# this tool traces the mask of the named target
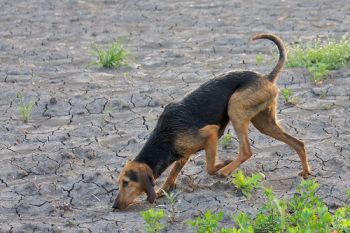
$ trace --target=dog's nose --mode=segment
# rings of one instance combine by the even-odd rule
[[[119,201],[118,203],[117,200],[116,200],[113,205],[112,208],[115,209],[120,209]]]
[[[114,209],[120,209],[120,203],[119,198],[120,200],[120,195],[118,194],[116,198],[112,207]]]

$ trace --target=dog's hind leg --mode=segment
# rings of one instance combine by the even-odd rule
[[[237,158],[227,165],[218,171],[219,175],[223,177],[227,177],[244,162],[249,159],[252,155],[248,137],[248,127],[250,122],[253,117],[261,111],[265,109],[271,103],[273,99],[277,94],[277,89],[270,84],[267,84],[262,88],[258,86],[256,87],[253,86],[248,88],[237,91],[232,95],[229,101],[228,108],[228,115],[237,135],[239,142],[239,153]]]
[[[255,116],[252,120],[253,125],[262,133],[272,137],[287,144],[296,151],[301,161],[303,170],[298,174],[306,178],[311,174],[305,147],[303,142],[291,136],[285,132],[283,130],[278,124],[276,120],[276,112],[275,108],[276,104],[274,102],[271,106],[262,112]]]
[[[206,158],[206,163],[207,171],[209,175],[214,175],[217,171],[231,162],[231,160],[222,162],[217,162],[218,142],[219,126],[215,125],[207,125],[200,130],[202,137],[205,138],[204,147]]]
[[[189,156],[185,157],[187,158],[183,158],[175,162],[173,167],[171,170],[169,175],[166,180],[162,186],[160,190],[157,191],[157,197],[160,197],[164,195],[163,190],[167,192],[168,192],[175,187],[177,177],[180,172],[187,162],[189,158]]]

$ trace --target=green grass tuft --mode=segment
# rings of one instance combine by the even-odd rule
[[[35,105],[35,100],[31,100],[30,102],[26,103],[24,102],[23,97],[22,97],[18,106],[18,108],[21,118],[24,123],[28,123],[28,122],[32,115],[33,106]]]
[[[268,201],[258,210],[258,212],[254,218],[245,213],[242,212],[235,216],[234,217],[236,223],[243,232],[261,233],[270,232],[286,232],[290,233],[315,232],[330,232],[345,233],[350,232],[350,206],[346,205],[338,209],[332,214],[323,200],[316,196],[316,192],[319,186],[317,182],[313,180],[303,180],[296,190],[296,192],[291,199],[283,199],[281,200],[275,197],[271,189],[265,189],[264,193]]]
[[[156,210],[152,208],[146,211],[142,211],[140,214],[141,216],[144,220],[146,224],[145,225],[145,229],[147,233],[156,233],[161,231],[165,229],[166,225],[160,222],[165,216],[165,214],[163,210],[162,209]]]
[[[320,185],[314,180],[302,180],[297,187],[293,196],[285,199],[280,199],[275,196],[271,188],[265,188],[259,184],[263,174],[257,174],[246,178],[242,172],[237,172],[235,179],[238,180],[238,187],[246,187],[248,182],[253,187],[264,189],[265,200],[263,205],[258,209],[256,214],[252,215],[241,211],[233,216],[234,223],[228,228],[222,228],[224,214],[221,210],[215,213],[208,209],[201,217],[199,217],[185,222],[193,227],[193,232],[200,233],[301,233],[350,233],[350,205],[346,204],[331,212],[324,201],[316,195]],[[164,217],[164,213],[157,214],[153,209],[141,213],[146,221],[146,232],[157,232],[164,229],[165,225],[160,225],[160,220]],[[347,195],[350,200],[350,190],[347,190]],[[225,223],[227,226],[227,219]]]
[[[264,59],[264,56],[260,54],[257,54],[255,58],[256,62],[256,64],[260,64],[263,63]]]
[[[250,199],[252,192],[254,189],[259,188],[262,186],[260,184],[263,179],[264,179],[264,175],[261,173],[254,174],[250,176],[246,177],[242,171],[240,170],[234,174],[234,178],[232,179],[232,183],[239,189],[240,189],[244,196],[248,199]]]
[[[281,94],[286,105],[287,104],[295,105],[299,102],[298,98],[293,96],[293,92],[288,88],[284,88],[282,89],[281,90]]]
[[[110,47],[104,50],[100,46],[96,45],[97,44],[92,45],[92,53],[96,58],[97,60],[91,63],[91,65],[97,65],[100,67],[111,69],[117,69],[128,64],[127,61],[129,54],[126,49],[125,50],[120,42],[114,42]]]
[[[307,68],[312,75],[311,80],[316,83],[320,83],[328,75],[330,71],[338,69],[345,66],[349,63],[350,59],[350,39],[347,37],[343,37],[340,41],[333,40],[329,40],[325,42],[322,42],[318,40],[312,43],[313,44],[304,45],[300,43],[293,45],[289,46],[288,51],[288,60],[286,66],[289,67],[303,67]]]
[[[226,133],[220,140],[221,146],[222,144],[223,149],[227,149],[230,148],[233,140],[233,138],[230,132]]]
[[[194,220],[188,221],[187,223],[194,227],[196,233],[212,233],[217,232],[217,231],[219,228],[219,222],[223,219],[224,215],[224,213],[223,212],[219,212],[215,214],[211,213],[211,210],[208,210],[204,215],[202,218],[198,217]]]

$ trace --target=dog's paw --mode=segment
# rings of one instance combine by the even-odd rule
[[[312,173],[308,170],[304,170],[300,172],[299,175],[300,176],[301,176],[305,179],[307,179],[311,174]]]
[[[160,198],[164,196],[164,193],[162,189],[159,189],[156,193],[156,198]]]
[[[228,172],[227,172],[222,169],[221,169],[215,174],[220,178],[225,178],[227,177],[232,173]]]
[[[207,172],[211,175],[217,174],[215,173],[217,172],[221,169],[224,168],[224,167],[232,162],[232,160],[224,160],[226,161],[221,161],[216,164],[215,166],[215,170],[210,172]]]
[[[159,198],[165,195],[165,191],[167,193],[171,192],[176,188],[176,184],[175,183],[173,184],[168,187],[164,187],[160,188],[156,193],[158,199]]]

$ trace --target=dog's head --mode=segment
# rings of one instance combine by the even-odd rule
[[[156,197],[156,193],[154,189],[154,179],[152,171],[149,166],[143,163],[139,163],[134,161],[131,161],[126,164],[120,173],[118,178],[119,188],[119,192],[112,207],[115,209],[125,209],[129,205],[140,195],[144,192],[147,194],[147,199],[150,203],[154,203]]]

